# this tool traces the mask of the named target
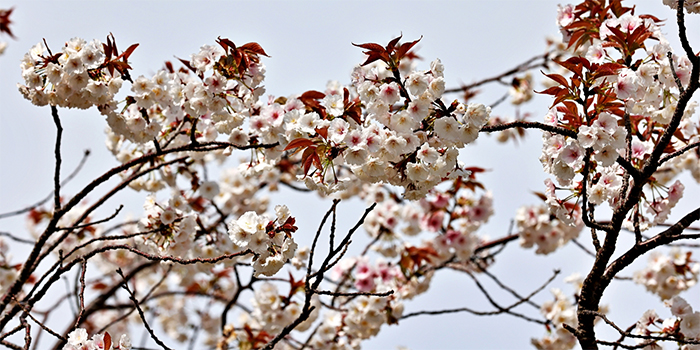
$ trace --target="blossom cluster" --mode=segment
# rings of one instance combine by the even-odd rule
[[[114,99],[124,80],[130,81],[128,59],[135,45],[119,55],[112,37],[105,43],[74,38],[56,55],[40,43],[23,58],[21,93],[36,105],[84,108],[96,105],[107,120],[107,147],[122,164],[146,155],[152,168],[136,167],[119,174],[132,189],[149,191],[139,223],[121,228],[131,248],[171,259],[231,258],[220,264],[158,264],[163,277],[151,273],[135,282],[160,286],[152,292],[201,295],[217,300],[230,300],[227,310],[245,289],[253,292],[252,308],[244,308],[239,319],[223,326],[224,336],[216,340],[222,320],[198,309],[198,328],[210,335],[206,345],[235,338],[240,348],[258,348],[298,318],[309,304],[314,308],[309,317],[294,329],[301,332],[318,323],[307,344],[314,349],[357,349],[361,341],[376,335],[384,324],[396,324],[403,314],[405,301],[427,291],[435,271],[444,268],[481,272],[493,261],[486,238],[476,233],[493,215],[493,196],[474,177],[484,169],[464,166],[458,159],[459,149],[475,141],[483,128],[502,121],[491,117],[491,108],[482,104],[446,100],[443,63],[436,58],[425,71],[417,69],[409,50],[417,43],[362,44],[368,60],[354,69],[349,86],[330,81],[324,92],[313,91],[282,97],[264,96],[265,52],[256,42],[239,46],[219,37],[217,46],[205,45],[176,71],[169,62],[152,76],[133,79],[130,94],[120,103]],[[546,255],[579,236],[588,208],[608,203],[615,210],[633,182],[629,167],[643,168],[674,113],[681,88],[675,83],[688,84],[691,69],[690,60],[682,55],[665,56],[670,49],[654,18],[604,13],[587,39],[579,42],[573,6],[560,7],[558,21],[567,42],[581,55],[556,62],[573,76],[547,75],[554,83],[543,92],[557,97],[546,116],[541,161],[544,170],[555,178],[545,181],[544,205],[520,207],[515,218],[521,245]],[[270,201],[260,192],[286,185],[295,189],[298,182],[320,195],[346,199],[356,196],[376,205],[362,223],[373,241],[360,256],[334,259],[332,275],[323,282],[336,288],[336,292],[307,291],[305,281],[296,281],[290,271],[288,295],[279,294],[285,278],[273,277],[288,263],[301,270],[312,253],[295,242],[296,222],[286,206],[276,206],[274,215],[266,215]],[[629,229],[645,229],[665,221],[685,190],[679,181],[667,186],[682,168],[700,177],[700,161],[694,151],[667,162],[647,185],[648,190],[624,223]],[[677,249],[668,257],[654,254],[648,268],[635,274],[634,280],[665,300],[696,284],[700,266]],[[550,334],[532,342],[538,349],[571,349],[577,340],[563,325],[577,326],[576,303],[554,288],[554,300],[541,304]],[[156,315],[164,331],[177,341],[185,341],[190,324],[184,295],[167,295],[157,300],[162,311]],[[700,314],[673,298],[674,321],[664,322],[662,332],[698,339]],[[131,349],[129,338],[124,334],[116,346],[108,333],[89,336],[83,328],[71,332],[65,349]],[[687,108],[671,147],[675,150],[697,141],[698,126],[692,117],[695,106]],[[226,161],[236,148],[249,149],[250,155],[233,168],[225,169],[218,180],[209,180],[209,163]],[[89,225],[77,234],[67,233],[57,245],[64,253],[103,233]],[[515,106],[532,99],[532,76],[514,79],[509,93]],[[109,251],[95,258],[103,272],[138,260],[127,253]],[[16,277],[0,239],[0,291]],[[83,204],[61,218],[58,228],[89,224]],[[658,43],[651,48],[616,45],[641,32]],[[49,210],[34,210],[29,215],[36,230],[55,214]],[[238,270],[252,269],[250,281],[242,282]],[[657,322],[657,316],[645,315],[651,322],[637,332],[652,334],[646,327]],[[641,48],[644,59],[632,65],[629,60]],[[382,256],[373,260],[366,254],[371,248]],[[169,190],[167,199],[156,200],[160,190]],[[581,289],[581,278],[567,279]],[[556,191],[571,193],[562,198]]]
[[[700,263],[692,260],[690,251],[685,252],[677,248],[672,248],[668,255],[657,252],[651,253],[647,267],[634,273],[634,279],[635,283],[645,286],[647,290],[657,295],[663,300],[670,299],[685,290],[693,286],[697,283],[700,272]]]
[[[121,89],[124,74],[127,74],[128,64],[123,61],[112,59],[112,42],[105,44],[98,40],[88,42],[80,38],[74,38],[65,43],[60,53],[54,54],[42,43],[38,43],[23,58],[21,64],[22,76],[26,84],[18,86],[22,95],[36,105],[42,106],[48,104],[61,107],[86,109],[92,106],[105,106],[110,105],[114,108],[113,96]]]
[[[587,202],[594,206],[607,202],[615,209],[625,194],[620,192],[630,184],[618,160],[623,157],[631,166],[641,169],[649,158],[674,114],[681,89],[678,84],[686,86],[689,82],[692,65],[686,55],[668,54],[672,49],[660,30],[658,21],[650,16],[638,16],[629,12],[631,8],[621,8],[618,12],[610,11],[593,21],[575,21],[576,16],[585,16],[585,10],[568,5],[560,7],[557,22],[564,36],[564,41],[575,53],[571,58],[557,62],[571,77],[554,74],[546,75],[556,83],[542,93],[557,96],[553,107],[545,117],[545,123],[574,132],[576,137],[562,133],[545,133],[541,161],[546,172],[554,175],[558,186],[548,182],[548,204],[561,220],[566,216],[566,211],[559,209],[567,202],[554,195],[554,190],[564,190],[572,194],[566,199],[579,198],[585,193]],[[683,185],[678,182],[669,187],[665,186],[683,169],[697,174],[697,153],[689,153],[662,165],[647,186],[651,200],[641,200],[625,221],[626,227],[644,230],[666,220],[670,211],[683,193]],[[692,118],[695,108],[693,103],[682,113],[680,133],[674,134],[669,153],[694,142],[698,126]],[[589,100],[590,91],[600,92],[597,101]],[[635,62],[624,61],[636,54],[645,57]],[[634,46],[620,45],[620,40],[636,41]],[[694,3],[686,2],[690,12]],[[586,175],[585,179],[576,178],[577,174]]]
[[[569,298],[559,288],[553,288],[551,291],[554,296],[554,300],[547,301],[541,305],[540,311],[545,318],[550,322],[554,328],[547,327],[548,334],[539,339],[533,338],[531,341],[532,345],[539,350],[568,350],[574,348],[577,342],[576,338],[572,333],[565,329],[563,325],[568,325],[574,328],[578,325],[577,310],[576,303]],[[563,279],[574,287],[574,295],[573,300],[578,300],[583,282],[580,274],[575,273]],[[598,312],[605,314],[608,312],[608,307],[602,304]]]
[[[360,296],[342,303],[344,307],[344,312],[331,311],[326,313],[315,334],[311,339],[310,344],[314,349],[353,349],[358,347],[361,340],[370,338],[378,333],[382,325],[388,323],[395,323],[401,316],[403,312],[403,302],[393,300],[391,297],[365,296]]]
[[[541,312],[547,320],[551,321],[554,326],[554,330],[540,339],[533,338],[531,342],[536,349],[543,350],[566,350],[574,348],[576,344],[576,338],[562,326],[565,324],[575,327],[578,323],[576,315],[576,307],[564,293],[559,289],[556,288],[551,291],[555,298],[553,301],[548,301],[543,304],[541,308]]]
[[[685,341],[700,341],[700,312],[694,311],[691,305],[684,299],[678,296],[672,298],[664,301],[665,306],[670,308],[672,316],[663,320],[654,310],[647,310],[638,321],[632,333],[639,336],[663,336],[677,339]],[[638,344],[644,343],[647,344],[646,348],[655,349],[662,349],[657,341],[640,338],[635,338]],[[681,350],[691,350],[699,348],[697,344],[685,344],[679,341]]]
[[[196,221],[199,216],[192,210],[185,197],[178,193],[174,193],[166,204],[158,204],[154,196],[148,196],[144,205],[144,214],[138,225],[138,232],[153,232],[144,238],[143,243],[159,253],[180,257],[190,257],[193,251],[192,243],[195,239],[195,233],[197,229],[197,225]]]
[[[251,250],[255,255],[254,264],[255,276],[262,275],[271,276],[278,272],[286,262],[294,257],[297,246],[291,235],[297,229],[294,218],[290,216],[289,210],[285,205],[275,206],[276,217],[273,221],[252,211],[247,212],[229,225],[228,234],[235,247],[235,251]]]
[[[107,332],[100,334],[93,334],[92,338],[87,339],[89,335],[85,328],[78,328],[69,333],[67,343],[63,348],[63,350],[131,350],[132,348],[130,337],[126,334],[122,334],[117,343],[114,343],[109,333]]]
[[[584,226],[579,218],[573,225],[569,225],[561,221],[551,214],[547,206],[543,205],[534,205],[532,206],[524,206],[518,209],[515,218],[515,223],[519,233],[520,239],[520,245],[525,248],[530,248],[537,245],[536,254],[548,254],[554,252],[557,248],[561,247],[573,239],[577,238]]]
[[[271,334],[277,334],[286,326],[294,321],[301,314],[303,306],[303,302],[292,300],[291,295],[280,295],[278,287],[274,284],[266,282],[260,285],[254,292],[254,297],[251,302],[253,309],[250,315],[251,319],[245,323],[252,327],[261,329]],[[320,302],[316,295],[310,303],[315,308],[310,314],[308,319],[301,323],[295,329],[302,332],[310,328],[317,318],[320,312]],[[296,294],[303,289],[298,288],[291,294]]]
[[[463,261],[469,260],[475,248],[483,239],[476,236],[476,232],[493,214],[493,202],[492,195],[488,190],[477,197],[475,188],[481,186],[474,178],[474,173],[482,169],[472,168],[470,177],[459,177],[455,180],[443,182],[440,187],[432,189],[427,196],[416,203],[405,201],[397,201],[397,196],[379,187],[366,185],[362,191],[367,201],[378,203],[377,207],[365,219],[364,228],[372,238],[381,238],[374,249],[386,257],[394,257],[402,253],[409,238],[417,235],[422,232],[431,232],[436,235],[419,245],[435,250],[437,260],[447,260],[454,256]]]
[[[261,85],[265,70],[258,57],[265,54],[259,46],[242,46],[235,51],[221,38],[218,43],[224,48],[206,45],[186,63],[189,70],[174,71],[171,65],[149,77],[140,76],[135,79],[124,107],[118,112],[112,93],[103,93],[96,104],[108,118],[108,147],[120,161],[125,162],[162,147],[176,147],[188,144],[192,140],[207,142],[217,140],[220,134],[228,135],[228,142],[237,147],[258,143],[280,145],[262,150],[269,163],[274,166],[285,148],[300,139],[313,140],[318,159],[315,171],[302,173],[308,187],[328,193],[343,190],[355,178],[372,183],[382,182],[405,187],[406,197],[419,198],[444,178],[461,174],[456,150],[477,138],[479,129],[489,120],[490,108],[480,104],[444,103],[442,97],[444,90],[443,64],[437,59],[428,71],[413,71],[411,64],[401,64],[407,76],[405,86],[396,81],[384,83],[392,73],[383,62],[357,68],[353,74],[353,84],[346,87],[331,83],[324,93],[313,91],[300,95],[265,100],[261,99],[264,89]],[[47,58],[39,53],[29,53],[26,65],[32,67],[23,71],[39,75],[42,79],[25,78],[28,87],[48,86],[41,66]],[[235,70],[229,59],[242,50],[251,61],[244,71]],[[96,43],[82,46],[80,52],[91,53],[89,48],[100,46]],[[105,64],[98,60],[100,72],[105,70]],[[147,187],[155,191],[163,187],[156,185]],[[63,106],[55,101],[49,104]],[[340,168],[347,165],[351,171]]]

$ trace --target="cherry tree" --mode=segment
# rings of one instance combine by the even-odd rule
[[[273,96],[265,91],[267,47],[220,36],[185,58],[175,58],[150,75],[132,74],[139,44],[123,45],[112,33],[101,39],[68,38],[60,44],[42,40],[21,57],[19,94],[51,117],[54,127],[52,194],[34,205],[2,214],[0,218],[25,217],[28,233],[2,232],[0,239],[0,344],[10,349],[125,349],[152,348],[337,349],[358,348],[388,326],[399,326],[408,319],[460,313],[465,319],[499,315],[540,327],[530,342],[537,349],[599,348],[660,348],[664,343],[687,350],[700,347],[700,306],[687,290],[696,285],[700,267],[694,255],[700,211],[688,197],[690,209],[678,214],[687,188],[700,179],[698,124],[692,97],[700,82],[700,65],[686,27],[700,10],[700,2],[663,0],[675,20],[664,22],[658,14],[646,14],[621,1],[588,1],[557,7],[558,38],[547,40],[546,51],[492,77],[459,86],[446,86],[446,67],[438,58],[421,59],[416,48],[425,39],[400,36],[381,42],[351,43],[364,54],[345,83],[330,81],[325,87]],[[459,157],[488,133],[510,147],[533,132],[542,135],[540,162],[547,178],[535,194],[539,204],[526,204],[512,214],[511,229],[496,236],[484,232],[498,200],[481,180],[490,171]],[[63,111],[82,108],[105,119],[106,147],[117,164],[71,192],[65,189],[82,170],[88,151],[75,169],[67,170],[63,162]],[[533,276],[526,289],[515,288],[492,272],[492,266],[517,244],[532,255],[554,255],[571,244],[592,262],[580,274]],[[471,281],[484,301],[483,305],[434,310],[407,311],[417,295],[430,295],[434,277],[445,272]],[[615,284],[630,281],[657,297],[658,303],[636,307],[635,322],[624,324],[612,317],[605,296]],[[294,201],[330,198],[329,208],[315,213],[316,226],[302,227],[290,205],[274,205],[268,196],[285,189],[295,192]],[[522,112],[535,94],[548,98],[549,111],[541,116]],[[112,200],[125,193],[143,203],[140,212],[128,214]],[[504,84],[502,99],[480,102],[479,88]],[[674,51],[662,28],[676,25],[681,48]],[[0,11],[0,32],[12,37],[10,10]],[[516,119],[498,115],[494,110],[508,103],[516,108]],[[354,200],[365,208],[356,212],[343,205]],[[59,324],[46,321],[68,307]],[[543,77],[543,88],[533,85],[535,75]],[[553,286],[562,281],[572,285],[565,291]],[[144,345],[133,345],[143,329]],[[647,264],[633,273],[631,265]]]

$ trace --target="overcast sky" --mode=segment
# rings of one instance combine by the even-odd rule
[[[558,1],[150,1],[1,1],[0,8],[15,7],[13,30],[18,40],[9,40],[9,46],[0,62],[0,213],[29,205],[50,193],[53,175],[53,146],[55,129],[48,108],[36,108],[18,94],[16,84],[20,80],[19,59],[43,37],[56,52],[71,37],[103,40],[112,32],[122,50],[132,43],[141,44],[131,57],[133,76],[150,75],[176,57],[187,58],[204,44],[213,44],[218,36],[229,38],[236,43],[259,42],[271,57],[263,61],[267,67],[266,92],[279,97],[312,89],[323,90],[330,79],[347,85],[352,68],[364,60],[360,50],[350,43],[378,42],[384,44],[401,33],[407,41],[422,37],[417,53],[426,59],[419,64],[425,69],[435,57],[443,61],[448,88],[498,74],[545,50],[545,36],[558,36],[555,20]],[[503,348],[528,348],[530,337],[542,337],[545,328],[506,316],[488,318],[463,314],[409,318],[400,326],[384,326],[379,336],[364,343],[366,349],[385,349],[403,345],[412,349]],[[510,220],[520,205],[538,203],[531,191],[543,191],[544,175],[538,160],[542,134],[532,131],[518,146],[496,144],[493,137],[484,136],[463,152],[462,159],[466,164],[490,169],[481,179],[494,194],[496,215],[478,233],[496,238],[507,234]],[[571,290],[561,279],[576,271],[585,274],[592,260],[575,247],[568,247],[545,258],[511,244],[501,255],[491,272],[525,295],[545,280],[555,268],[562,268],[561,278],[553,284],[570,294]],[[104,147],[104,120],[94,108],[86,111],[60,110],[64,130],[64,175],[76,166],[85,148],[93,152],[82,174],[63,191],[73,192],[117,163]],[[429,292],[406,305],[406,312],[461,307],[490,310],[471,282],[462,276],[438,274]],[[626,326],[637,320],[648,307],[667,315],[655,298],[627,281],[609,289],[603,301],[611,305],[611,314]],[[300,220],[300,233],[314,231],[328,202],[301,206],[296,198],[288,196],[274,199],[276,203],[287,203]],[[673,12],[659,0],[639,2],[638,13],[650,12],[661,18],[674,18]],[[131,204],[133,214],[139,215],[145,194],[129,192],[106,205],[110,213],[120,200]],[[521,108],[521,112],[531,112],[534,120],[541,120],[551,102],[542,96]],[[487,88],[475,100],[489,105],[505,92],[502,87]],[[0,230],[21,233],[24,228],[22,219],[0,221]],[[344,206],[349,213],[344,222],[348,228],[360,215],[362,207],[357,203]],[[493,115],[512,117],[516,110],[506,103],[493,110]],[[664,28],[674,48],[677,44],[675,22],[671,19]],[[699,33],[700,16],[688,16],[690,33]],[[700,294],[697,289],[684,295],[696,308],[700,306]],[[537,301],[549,300],[552,294],[543,291]],[[700,49],[700,38],[695,34],[693,44]],[[301,236],[298,244],[309,244]],[[504,305],[513,299],[503,298]],[[15,257],[24,253],[14,250]],[[585,232],[580,239],[587,242]],[[693,195],[689,189],[686,200]]]

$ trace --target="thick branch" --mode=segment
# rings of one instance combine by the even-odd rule
[[[560,135],[567,136],[574,138],[577,138],[577,133],[572,130],[539,122],[515,121],[513,122],[495,125],[487,125],[481,128],[480,132],[490,132],[501,131],[514,128],[527,128],[538,129]]]

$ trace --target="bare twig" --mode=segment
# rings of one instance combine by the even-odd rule
[[[155,334],[149,325],[141,308],[139,305],[139,303],[134,294],[128,286],[128,282],[125,278],[120,268],[116,271],[123,279],[122,287],[126,290],[129,295],[130,300],[132,301],[139,314],[146,329],[154,341],[165,350],[173,350],[165,345]]]
[[[54,191],[51,191],[46,197],[33,204],[21,209],[13,211],[0,214],[0,219],[13,216],[22,214],[30,211],[42,205],[51,199],[54,195]],[[90,150],[85,150],[83,156],[80,161],[78,165],[71,173],[68,177],[61,181],[60,185],[63,186],[72,180],[80,171],[84,165],[87,159],[90,154]]]

